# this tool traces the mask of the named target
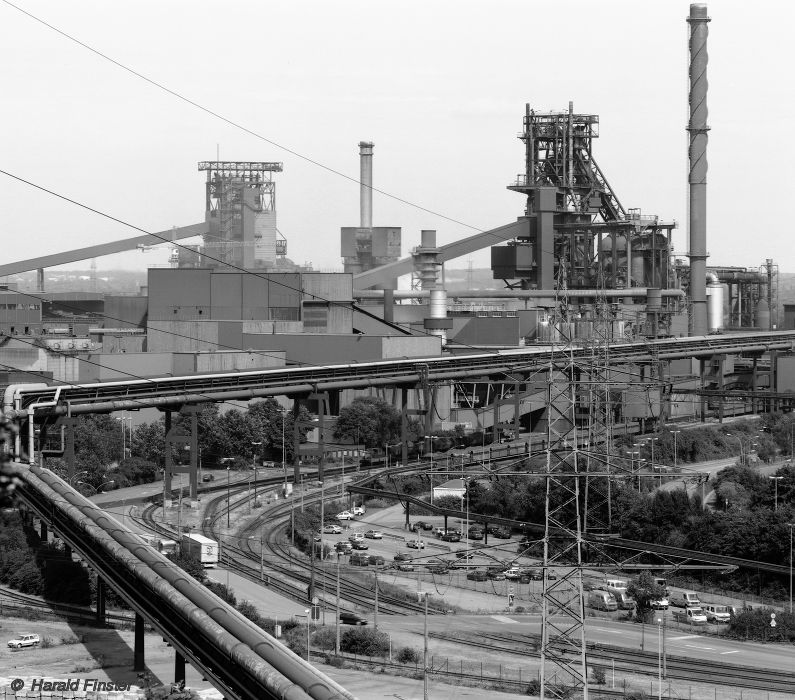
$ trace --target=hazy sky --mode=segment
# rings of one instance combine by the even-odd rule
[[[358,179],[358,140],[375,141],[374,185],[384,191],[483,230],[512,221],[523,212],[523,197],[504,188],[523,168],[523,146],[517,138],[526,101],[538,111],[563,110],[571,99],[577,112],[599,114],[601,126],[595,157],[624,205],[681,222],[674,239],[677,251],[686,251],[687,2],[589,1],[303,1],[191,2],[20,0],[17,5],[122,63],[280,145]],[[358,185],[231,126],[141,80],[24,15],[0,0],[0,46],[5,87],[0,167],[152,232],[198,222],[204,217],[204,174],[197,171],[198,160],[225,160],[283,160],[285,171],[277,176],[278,221],[292,259],[325,270],[341,269],[339,228],[359,225]],[[791,272],[788,202],[795,188],[795,150],[789,128],[795,116],[792,46],[794,3],[710,2],[708,246],[711,264],[757,266],[769,257]],[[3,247],[8,261],[127,237],[138,233],[3,177]],[[403,227],[403,254],[419,243],[419,230],[434,227],[442,244],[473,233],[471,229],[377,194],[374,198],[374,224]],[[152,251],[99,259],[99,269],[166,263],[166,253]],[[488,250],[471,257],[476,266],[488,265]]]

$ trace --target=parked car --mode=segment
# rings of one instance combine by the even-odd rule
[[[472,559],[475,555],[473,552],[465,550],[460,550],[455,553],[455,556],[459,559]]]
[[[506,578],[504,571],[502,569],[498,569],[492,568],[487,571],[487,577],[491,580],[505,580]]]
[[[357,531],[352,533],[347,537],[350,542],[360,541],[364,541],[366,535],[360,531]]]
[[[331,524],[326,524],[322,529],[323,534],[342,534],[342,529],[339,525]]]
[[[672,594],[669,599],[670,606],[683,607],[700,607],[701,604],[697,594],[695,592],[684,591]]]
[[[445,535],[446,531],[443,527],[437,527],[433,529],[433,533],[436,537],[441,538]]]
[[[467,573],[467,579],[473,581],[488,581],[488,576],[486,571],[480,570],[475,570]]]
[[[410,548],[417,549],[425,549],[425,543],[421,540],[418,539],[414,540],[408,540],[405,545]]]
[[[368,544],[363,541],[357,540],[351,542],[352,550],[368,550],[369,548]]]
[[[379,555],[369,555],[368,558],[368,563],[371,565],[384,565],[385,561],[384,557]]]
[[[7,646],[10,648],[14,648],[19,649],[23,647],[34,647],[40,645],[40,639],[38,634],[22,634],[8,641]]]
[[[362,554],[358,552],[352,552],[351,557],[350,555],[349,563],[354,566],[369,566],[369,559],[367,555]]]
[[[340,612],[340,622],[344,624],[354,625],[359,626],[367,625],[368,621],[363,617],[357,613],[349,612]]]
[[[205,483],[214,481],[215,477],[213,474],[204,474],[201,480]]]
[[[468,535],[469,539],[474,540],[484,540],[484,534],[482,529],[478,527],[470,527],[468,531]]]
[[[543,574],[541,570],[535,569],[531,569],[526,571],[527,574],[531,580],[535,581],[539,581],[543,580]]]
[[[411,572],[415,570],[415,569],[414,565],[409,563],[403,562],[402,562],[398,564],[397,569],[400,571],[407,572]]]
[[[607,591],[598,589],[590,592],[588,598],[588,603],[589,607],[599,610],[608,611],[612,612],[618,609],[617,603],[613,595]]]
[[[423,521],[415,521],[411,526],[411,530],[415,532],[426,529],[425,528],[425,522]]]
[[[442,535],[441,538],[443,541],[450,542],[460,542],[461,538],[460,533],[453,531],[449,531]]]
[[[347,521],[354,519],[355,515],[351,512],[346,510],[341,512],[336,515],[337,520],[349,520]]]
[[[423,522],[423,530],[428,531],[434,530],[433,529],[433,524],[428,522]]]
[[[728,623],[730,620],[731,614],[728,606],[715,604],[704,604],[702,608],[707,619],[707,621],[717,623]]]
[[[399,552],[393,557],[394,561],[400,562],[405,561],[410,561],[413,559],[412,558],[409,554],[401,552]]]
[[[504,572],[505,578],[512,580],[518,580],[521,574],[521,570],[517,567],[512,567]]]
[[[353,506],[352,511],[353,515],[357,516],[361,516],[365,514],[366,513],[366,509],[364,505]]]
[[[510,539],[511,535],[511,532],[505,528],[498,527],[494,529],[491,533],[493,536],[499,539]]]
[[[336,552],[343,554],[350,554],[352,550],[352,547],[350,543],[344,541],[335,543],[334,547]]]
[[[371,539],[383,539],[383,534],[381,531],[373,530],[367,530],[364,534],[365,537]]]

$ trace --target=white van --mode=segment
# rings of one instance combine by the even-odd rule
[[[731,614],[728,606],[715,604],[704,604],[701,606],[706,616],[707,621],[717,623],[728,623],[730,620]]]
[[[618,606],[614,597],[610,592],[603,590],[592,590],[589,594],[588,602],[589,606],[598,610],[611,611],[616,611]]]
[[[691,608],[692,607],[700,607],[701,605],[698,595],[695,592],[683,591],[671,595],[669,599],[671,606]]]

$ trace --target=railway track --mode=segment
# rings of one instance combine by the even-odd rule
[[[795,673],[778,669],[762,669],[701,659],[693,660],[683,657],[666,655],[666,679],[714,685],[719,678],[720,684],[738,688],[795,694]],[[451,635],[431,632],[430,636],[439,640],[519,656],[540,657],[541,636],[532,634],[518,635],[506,635],[479,633],[476,638],[465,635]],[[659,671],[658,653],[627,649],[611,645],[588,643],[586,652],[589,665],[615,664],[616,668],[629,672],[656,676]]]
[[[58,617],[62,617],[68,620],[97,624],[96,614],[90,607],[73,605],[47,601],[35,596],[24,594],[3,588],[0,592],[0,610],[4,617],[15,612],[28,612],[32,610],[48,612]],[[134,621],[134,613],[115,612],[106,614],[104,618],[107,624],[118,625],[132,625]]]

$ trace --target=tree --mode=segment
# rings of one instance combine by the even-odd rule
[[[648,571],[643,571],[635,580],[629,583],[628,588],[628,594],[635,599],[637,605],[636,612],[637,618],[642,621],[648,622],[652,611],[652,602],[662,599],[666,596],[666,589],[662,586],[655,583],[652,574]]]
[[[132,434],[131,454],[134,456],[159,466],[163,466],[165,449],[165,426],[164,419],[161,418],[151,423],[142,423],[136,427]]]
[[[400,435],[401,421],[400,414],[392,405],[381,399],[374,397],[358,397],[351,404],[341,409],[334,433],[335,439],[341,440],[358,441],[369,448],[384,446]]]

